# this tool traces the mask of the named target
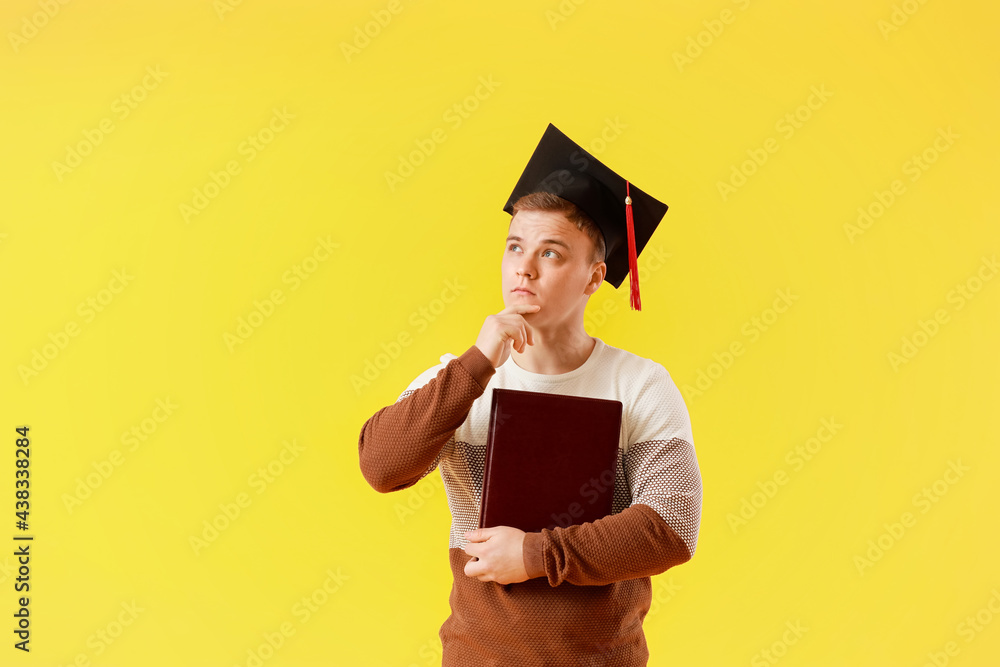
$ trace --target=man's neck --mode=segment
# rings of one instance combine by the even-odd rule
[[[512,348],[511,355],[514,362],[524,370],[538,374],[553,375],[570,372],[583,365],[591,355],[596,345],[596,339],[589,336],[581,326],[579,330],[574,330],[570,335],[566,331],[557,334],[533,328],[533,345],[525,345],[525,351],[521,354]]]

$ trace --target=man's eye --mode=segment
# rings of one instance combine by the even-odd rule
[[[543,251],[543,255],[546,253],[553,253],[553,258],[560,258],[557,252],[551,249],[546,249],[548,250]],[[515,249],[520,249],[520,245],[513,243],[508,246],[507,250],[512,251]]]

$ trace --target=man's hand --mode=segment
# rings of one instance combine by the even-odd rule
[[[491,581],[501,584],[519,583],[529,579],[524,566],[522,549],[525,532],[513,527],[505,526],[498,526],[467,531],[464,536],[469,542],[464,548],[465,553],[475,557],[466,563],[464,570],[467,576],[475,577],[481,581]]]
[[[498,313],[487,316],[475,344],[490,361],[494,368],[501,366],[510,355],[512,347],[520,353],[524,352],[526,345],[533,344],[532,330],[523,315],[537,312],[540,308],[539,304],[518,303],[504,309]]]

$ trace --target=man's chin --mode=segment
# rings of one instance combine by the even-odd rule
[[[509,293],[504,298],[505,307],[511,307],[517,305],[543,305],[539,297],[535,294],[513,293]],[[523,313],[523,315],[533,314],[535,313]]]

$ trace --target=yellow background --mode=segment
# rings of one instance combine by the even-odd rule
[[[643,253],[642,313],[628,310],[628,290],[602,286],[588,308],[590,334],[665,365],[685,392],[705,488],[701,532],[694,560],[654,578],[655,603],[644,625],[653,665],[924,665],[935,652],[955,665],[988,665],[1000,654],[1000,630],[996,531],[999,280],[976,281],[1000,249],[996,189],[999,109],[995,2],[719,2],[706,3],[514,2],[148,2],[7,0],[0,11],[0,53],[2,370],[0,423],[8,452],[0,469],[4,554],[14,553],[14,427],[31,427],[31,653],[13,649],[14,557],[0,556],[1,664],[242,665],[284,624],[293,631],[263,665],[428,665],[440,663],[438,629],[448,613],[447,508],[439,473],[400,493],[379,495],[360,476],[356,441],[363,422],[447,352],[459,354],[472,345],[486,315],[500,310],[499,263],[509,217],[500,209],[549,121],[671,208],[649,244],[668,257],[654,272]],[[799,470],[785,456],[817,434],[825,418],[843,425]],[[201,534],[240,493],[251,502],[199,551],[190,539]],[[859,236],[846,228],[895,182],[904,189]],[[276,289],[282,301],[237,345],[226,340]],[[181,212],[233,160],[238,170],[195,216]],[[66,505],[80,483],[112,468],[85,500]],[[784,313],[767,313],[781,289],[798,297]],[[294,609],[310,595],[325,600],[305,621]],[[916,521],[897,539],[887,532],[906,511]],[[745,500],[760,505],[745,525],[732,522]],[[269,465],[282,472],[262,489],[253,474]],[[991,620],[971,635],[960,626],[978,613]],[[132,451],[122,436],[145,425],[145,439]],[[273,139],[249,160],[249,135]],[[917,347],[905,363],[893,363],[906,338]],[[69,172],[59,168],[73,150],[87,152]],[[809,629],[785,646],[787,622]],[[401,182],[388,182],[403,161],[414,167]],[[276,466],[286,440],[302,449]],[[753,496],[781,471],[788,482]],[[961,477],[945,476],[951,460],[968,468]],[[296,266],[314,269],[297,285],[290,277]],[[978,290],[958,307],[959,284]],[[124,606],[143,610],[118,628]],[[770,141],[766,162],[745,164]],[[929,168],[914,172],[912,159],[925,153]],[[783,117],[804,118],[789,136]],[[734,341],[743,352],[723,363]],[[927,486],[936,502],[915,498]]]

